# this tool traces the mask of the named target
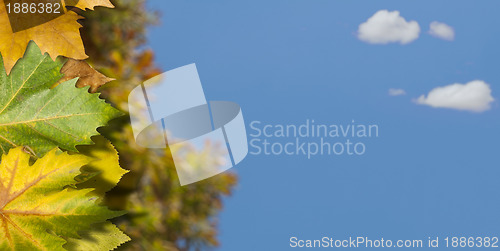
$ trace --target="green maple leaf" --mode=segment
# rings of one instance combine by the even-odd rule
[[[53,61],[48,54],[43,54],[33,41],[28,46],[23,58],[18,61],[8,76],[4,70],[2,57],[0,59],[0,153],[6,153],[9,149],[19,146],[29,146],[39,158],[55,147],[77,152],[76,145],[92,144],[90,137],[99,133],[95,129],[102,126],[112,119],[122,114],[99,98],[99,94],[88,94],[88,88],[75,88],[76,79],[70,80],[60,84],[54,88],[50,89],[62,76],[60,70],[63,64],[61,60]]]
[[[75,177],[79,175],[81,166],[88,164],[92,159],[83,155],[77,154],[60,153],[60,150],[54,149],[30,166],[30,155],[21,147],[11,149],[7,155],[3,155],[0,166],[0,250],[44,250],[51,251],[64,250],[63,246],[67,243],[75,247],[94,247],[90,250],[112,250],[129,238],[105,220],[123,214],[119,212],[114,212],[96,203],[97,197],[90,194],[93,189],[82,189],[78,190],[73,188],[76,184]],[[98,224],[100,231],[90,228],[92,224]],[[90,239],[82,239],[82,237],[100,240],[95,243]],[[104,238],[108,238],[108,243],[102,242]]]

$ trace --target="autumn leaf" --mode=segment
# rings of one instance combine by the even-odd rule
[[[79,152],[88,156],[92,157],[97,160],[81,168],[83,172],[90,173],[96,173],[99,175],[92,176],[84,182],[78,184],[77,188],[95,188],[93,194],[104,198],[105,193],[115,187],[122,176],[128,172],[120,167],[119,162],[119,157],[118,153],[112,144],[104,136],[95,136],[91,139],[96,143],[94,145],[76,146]]]
[[[83,59],[87,58],[80,34],[81,25],[76,21],[82,17],[72,11],[68,11],[65,6],[73,6],[83,9],[92,9],[96,6],[114,7],[108,0],[82,0],[78,1],[72,0],[0,0],[0,50],[4,59],[4,66],[8,75],[18,59],[22,57],[29,42],[33,41],[37,43],[43,53],[47,52],[54,60],[60,55],[70,58],[79,59]],[[59,10],[60,14],[48,13],[44,11],[43,15],[39,13],[32,14],[14,13],[14,3],[36,4],[42,3],[59,4],[60,6]],[[7,7],[8,2],[12,4]]]
[[[96,128],[103,126],[111,119],[121,115],[121,113],[100,99],[98,94],[89,94],[86,88],[74,88],[77,78],[63,83],[52,89],[48,89],[62,76],[60,72],[62,65],[61,61],[53,62],[47,54],[42,55],[35,43],[29,44],[25,57],[19,60],[8,77],[5,72],[0,70],[0,126],[0,153],[6,153],[9,149],[19,146],[29,146],[39,158],[50,150],[56,147],[77,152],[76,145],[92,144],[91,136],[98,134]],[[3,62],[0,57],[0,68]]]
[[[92,225],[91,229],[87,231],[80,232],[81,239],[68,238],[68,243],[63,246],[65,249],[73,251],[105,250],[112,250],[118,247],[122,244],[131,240],[130,237],[125,234],[119,229],[115,225],[108,221],[103,223],[99,223]]]
[[[77,87],[82,88],[80,87],[90,86],[89,92],[95,93],[99,87],[115,79],[109,78],[94,69],[87,63],[83,60],[68,59],[68,60],[61,69],[61,73],[65,76],[59,81],[62,82],[78,77],[78,80],[76,84]]]
[[[80,169],[83,173],[79,177],[83,176],[82,183],[77,184],[77,189],[96,188],[88,194],[104,198],[106,192],[116,186],[124,174],[128,172],[120,167],[118,153],[112,144],[104,136],[95,136],[91,138],[95,143],[95,145],[78,146],[78,150],[82,153],[95,159],[94,161],[84,166]],[[94,250],[111,250],[130,240],[130,238],[118,229],[116,226],[109,222],[105,222],[92,225],[91,229],[80,233],[81,239],[68,238],[68,242],[64,247],[69,250],[81,251]]]
[[[89,9],[93,10],[95,6],[101,6],[110,8],[114,8],[113,4],[108,0],[75,0],[66,0],[66,5],[69,6],[73,6],[82,10]]]
[[[114,212],[96,203],[97,198],[88,194],[92,189],[78,189],[70,188],[76,184],[75,178],[80,172],[81,166],[89,163],[91,158],[81,155],[70,155],[54,149],[30,166],[30,155],[24,152],[22,146],[10,150],[7,155],[3,155],[0,166],[0,250],[46,250],[51,251],[64,250],[63,246],[66,242],[65,238],[81,239],[79,232],[85,233],[92,224],[104,222],[108,219],[119,216],[122,212]]]

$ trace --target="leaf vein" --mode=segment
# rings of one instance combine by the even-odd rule
[[[23,80],[23,82],[20,87],[12,97],[2,109],[1,111],[0,109],[0,114],[4,112],[5,110],[12,102],[27,82],[33,75],[38,69],[47,56],[45,54],[35,68],[28,77],[27,79],[24,79]],[[24,64],[22,64],[23,70],[23,79],[24,78]],[[12,81],[12,78],[11,79]]]
[[[35,119],[23,121],[19,121],[7,123],[0,124],[0,127],[4,127],[22,124],[34,123],[39,122],[44,122],[52,120],[74,117],[79,116],[81,116],[96,115],[100,113],[83,113],[81,114],[73,114],[60,116],[56,116],[47,118]]]
[[[29,234],[22,230],[22,228],[21,228],[6,215],[4,215],[4,218],[20,232],[27,238],[33,242],[34,243],[40,248],[42,248],[42,246],[34,239],[32,235]]]

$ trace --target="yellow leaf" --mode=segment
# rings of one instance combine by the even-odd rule
[[[108,219],[123,214],[119,212],[114,212],[96,203],[97,198],[88,194],[93,189],[85,189],[77,190],[68,187],[76,184],[75,178],[80,172],[80,167],[88,163],[92,159],[82,155],[69,155],[54,149],[30,166],[30,155],[24,152],[22,147],[11,149],[7,155],[3,155],[0,165],[0,250],[64,250],[63,246],[66,242],[65,238],[80,238],[79,232],[83,232],[89,229],[90,225],[95,223],[104,222]]]
[[[102,223],[94,224],[90,230],[80,233],[82,239],[77,239],[69,238],[67,243],[64,247],[65,249],[75,251],[103,250],[113,250],[122,244],[131,240],[127,235],[126,235],[112,223],[108,221]]]
[[[79,0],[76,5],[71,5],[68,0],[66,3],[68,6],[72,6],[85,10],[85,9],[89,9],[93,10],[95,6],[102,6],[112,8],[114,7],[110,1],[108,0]]]
[[[76,146],[79,152],[96,159],[89,164],[83,167],[82,171],[90,173],[98,173],[88,180],[78,185],[78,188],[96,188],[92,193],[101,197],[103,197],[105,193],[115,187],[124,174],[128,173],[128,171],[121,168],[119,164],[119,156],[113,145],[107,139],[102,136],[95,136],[91,139],[95,142],[95,145],[86,145]]]
[[[77,59],[83,59],[87,58],[81,38],[79,30],[82,26],[76,21],[82,18],[73,11],[66,11],[66,2],[58,0],[47,0],[43,1],[25,0],[14,1],[10,0],[0,0],[0,51],[2,55],[7,73],[9,74],[16,61],[23,56],[25,49],[32,39],[40,48],[43,53],[47,52],[54,61],[60,55],[70,58]],[[50,14],[51,18],[47,18],[47,14],[22,15],[13,13],[13,9],[12,2],[23,3],[55,3],[60,2],[62,5],[60,13],[56,15]],[[101,5],[109,7],[113,7],[108,0],[81,0],[76,3],[76,7],[93,9],[94,6]],[[10,10],[10,17],[5,3],[11,3]]]

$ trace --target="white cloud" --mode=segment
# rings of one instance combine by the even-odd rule
[[[426,98],[425,95],[420,96],[416,101],[416,103],[437,108],[447,108],[477,112],[482,112],[490,109],[492,101],[495,101],[491,94],[491,90],[489,85],[483,81],[479,80],[475,80],[465,84],[459,84],[457,83],[446,86],[436,88],[430,91]]]
[[[453,27],[450,26],[444,23],[443,23],[435,21],[430,24],[430,28],[429,33],[433,36],[444,40],[453,41],[455,37],[455,33]]]
[[[392,96],[397,96],[406,95],[406,91],[402,89],[400,89],[390,88],[388,92],[389,95]]]
[[[359,25],[358,34],[359,39],[365,42],[375,44],[381,44],[394,43],[398,42],[402,44],[407,44],[415,40],[419,37],[420,27],[416,21],[407,21],[401,16],[399,11],[394,11],[390,12],[387,10],[380,10],[371,17],[365,22]]]

